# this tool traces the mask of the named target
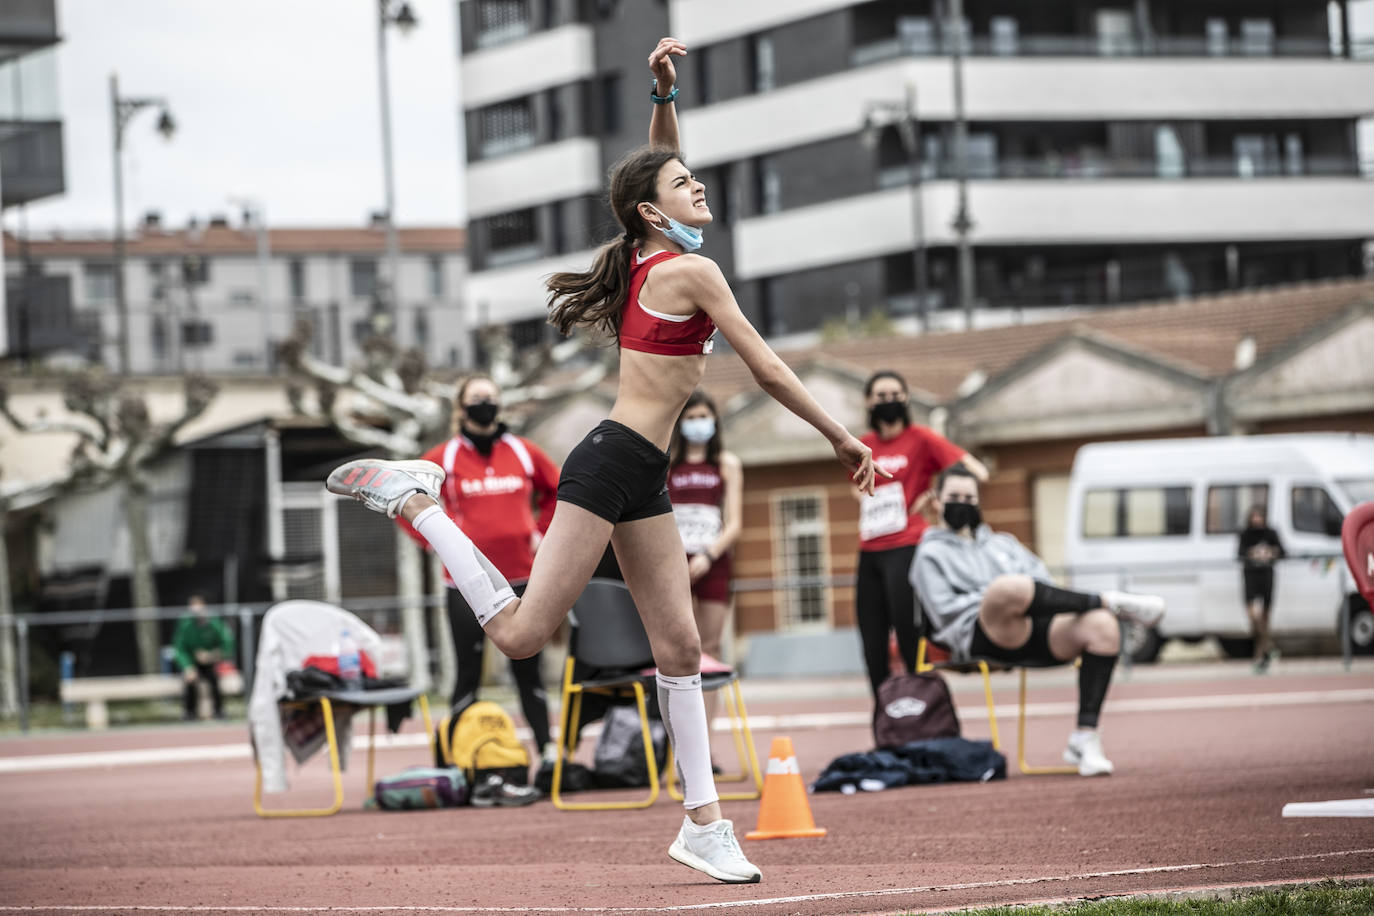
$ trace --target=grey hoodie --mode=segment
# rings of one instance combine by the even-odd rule
[[[928,623],[930,640],[949,649],[955,662],[969,661],[975,624],[987,586],[998,576],[1004,574],[1026,574],[1039,581],[1051,582],[1051,577],[1043,562],[1009,534],[993,532],[987,525],[980,525],[971,540],[943,527],[933,526],[925,530],[909,575],[910,581],[918,595]]]

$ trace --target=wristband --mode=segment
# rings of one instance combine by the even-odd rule
[[[671,90],[667,96],[663,97],[657,95],[657,79],[652,82],[650,97],[653,103],[657,105],[667,104],[673,102],[678,95],[680,87],[676,86]]]

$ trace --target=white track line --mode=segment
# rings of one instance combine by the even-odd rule
[[[247,742],[230,744],[85,752],[64,754],[0,757],[0,775],[27,772],[249,759],[252,752]],[[1110,702],[1109,713],[1113,716],[1122,714],[1361,703],[1374,701],[1374,688],[1355,688],[1342,690],[1122,699]],[[784,715],[749,715],[749,724],[753,731],[788,731],[871,725],[871,713],[846,711],[830,713],[807,713]],[[1026,711],[1029,718],[1070,716],[1078,710],[1075,702],[1027,703]],[[411,733],[377,736],[378,749],[422,747],[428,743],[427,735]],[[963,720],[987,720],[986,706],[969,702],[959,713]],[[997,717],[1016,717],[1018,709],[1015,705],[995,706]],[[352,747],[364,751],[368,745],[366,735],[354,735]],[[729,731],[728,720],[717,719],[713,726],[716,731]],[[595,736],[598,723],[587,727],[586,735]]]
[[[1058,875],[877,890],[839,892],[650,907],[614,907],[524,906],[520,907],[419,905],[355,906],[262,906],[250,905],[228,906],[112,905],[0,905],[0,912],[91,912],[95,911],[293,913],[381,913],[404,912],[467,913],[525,913],[529,912],[602,913],[686,912],[848,899],[885,897],[914,894],[1012,887],[1118,877],[1186,872],[1223,868],[1278,864],[1361,855],[1374,855],[1374,848],[1217,863],[1198,863]]]

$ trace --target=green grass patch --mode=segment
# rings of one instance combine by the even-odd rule
[[[1366,916],[1374,912],[1374,886],[1367,884],[1347,884],[1333,881],[1271,890],[1225,892],[1218,896],[1129,898],[1096,900],[1057,905],[1005,906],[957,911],[963,916]]]

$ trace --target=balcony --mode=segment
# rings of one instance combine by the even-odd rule
[[[572,24],[540,32],[508,44],[464,54],[461,60],[461,82],[464,109],[470,110],[562,85],[575,83],[590,78],[596,71],[592,28],[586,25]]]
[[[1253,37],[1159,36],[1144,40],[1130,36],[1056,35],[977,36],[963,40],[961,52],[970,57],[1094,57],[1105,58],[1134,57],[1273,58],[1341,58],[1347,56],[1340,44],[1324,37]],[[954,50],[955,41],[951,35],[940,39],[930,35],[896,36],[855,47],[851,55],[851,65],[863,66],[902,57],[948,57]],[[1354,42],[1350,57],[1374,58],[1374,42]]]
[[[70,278],[66,276],[21,276],[6,278],[7,350],[9,354],[24,358],[60,350],[87,353],[98,338],[89,328],[78,321],[73,311]]]
[[[0,202],[5,207],[26,203],[62,193],[65,189],[63,146],[63,124],[59,121],[0,121],[0,191],[4,191]]]
[[[575,138],[494,159],[476,162],[469,166],[467,174],[469,215],[477,218],[551,201],[598,194],[601,188],[602,174],[598,142],[588,138]]]
[[[0,18],[0,62],[55,44],[60,40],[57,27],[56,0],[5,0],[3,14]]]

